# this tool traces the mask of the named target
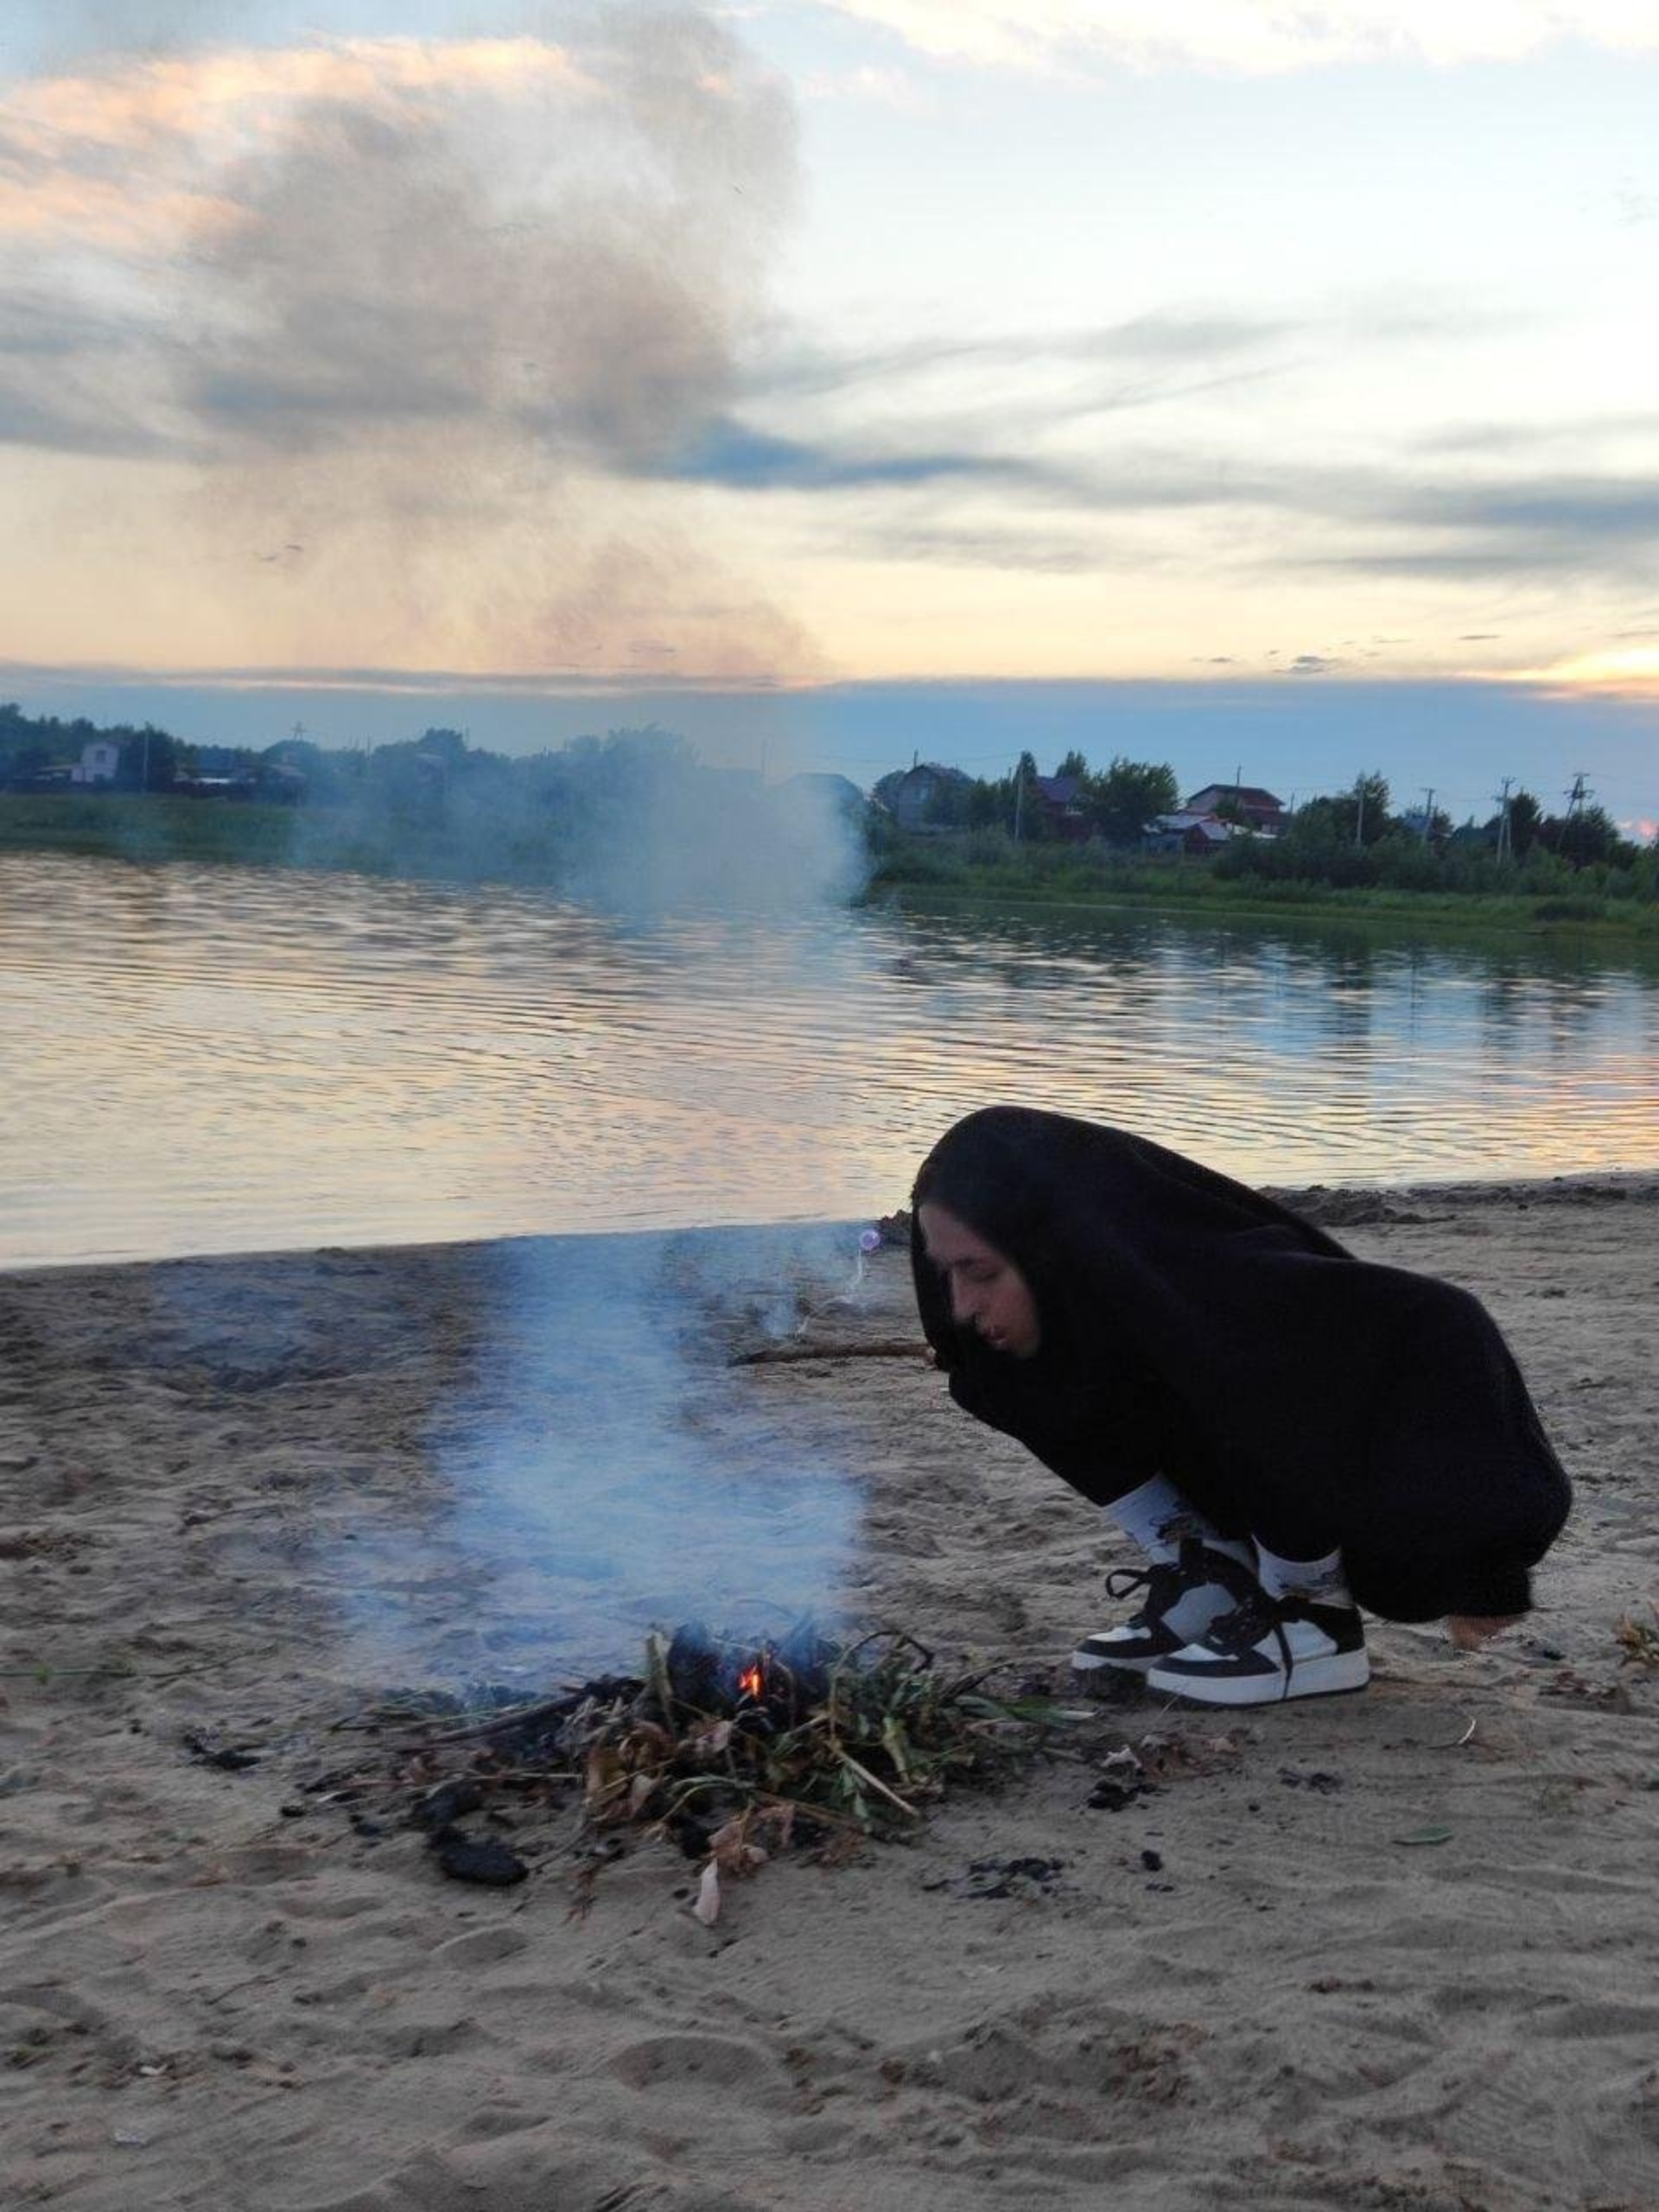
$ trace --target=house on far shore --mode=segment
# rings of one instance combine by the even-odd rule
[[[834,772],[801,772],[786,778],[774,789],[787,804],[803,804],[817,806],[852,819],[862,820],[869,804],[862,790],[848,777]]]
[[[1198,858],[1208,857],[1227,843],[1232,834],[1232,826],[1212,814],[1195,812],[1190,806],[1183,810],[1154,817],[1145,834],[1146,850],[1157,854],[1179,854]]]
[[[1182,811],[1189,815],[1203,816],[1215,814],[1224,804],[1250,830],[1265,836],[1274,836],[1287,824],[1284,803],[1269,791],[1257,787],[1214,783],[1187,798]]]
[[[108,740],[95,740],[84,744],[79,761],[70,768],[68,781],[75,785],[93,785],[111,784],[116,780],[120,766],[121,749],[118,744]]]
[[[941,800],[948,800],[954,787],[965,787],[971,780],[962,770],[933,763],[918,764],[899,776],[893,785],[879,786],[899,828],[908,832],[920,831],[938,826],[935,817]]]
[[[1083,842],[1089,837],[1091,829],[1082,804],[1082,779],[1077,776],[1037,776],[1029,782],[1026,796],[1027,804],[1044,823],[1049,835],[1062,842]]]

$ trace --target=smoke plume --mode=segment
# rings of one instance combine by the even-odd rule
[[[145,10],[118,10],[110,27],[122,48],[19,87],[0,128],[0,157],[16,188],[0,251],[0,438],[160,464],[154,487],[161,558],[168,520],[188,516],[208,556],[199,589],[259,588],[233,658],[356,663],[395,639],[414,665],[748,678],[797,672],[811,657],[797,627],[723,563],[697,496],[660,481],[671,456],[728,404],[798,194],[791,104],[728,28],[692,7],[615,6],[550,12],[534,33],[446,39],[316,37],[301,45],[146,48]]]

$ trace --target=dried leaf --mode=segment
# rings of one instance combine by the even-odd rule
[[[711,1863],[729,1871],[736,1871],[746,1844],[749,1822],[747,1814],[734,1816],[710,1836],[709,1845],[711,1854]]]
[[[718,1919],[721,1904],[718,1866],[712,1858],[702,1869],[696,1897],[692,1906],[693,1914],[703,1925],[712,1927]]]
[[[584,1796],[590,1812],[613,1814],[618,1808],[615,1802],[626,1767],[617,1748],[602,1743],[589,1748],[584,1764]]]
[[[797,1807],[791,1803],[769,1808],[764,1816],[773,1835],[778,1849],[786,1849],[791,1841],[796,1821]]]

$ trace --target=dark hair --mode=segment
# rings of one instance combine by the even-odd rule
[[[999,1105],[978,1110],[956,1123],[936,1144],[917,1174],[912,1192],[912,1210],[930,1201],[945,1208],[1018,1266],[1040,1305],[1041,1286],[1067,1181],[1065,1156],[1071,1131],[1087,1132],[1087,1125],[1033,1109]]]
[[[955,1124],[936,1144],[918,1172],[911,1195],[913,1211],[929,1202],[944,1208],[1013,1264],[1022,1275],[1036,1307],[1044,1347],[1053,1353],[1061,1306],[1053,1281],[1054,1222],[1061,1188],[1053,1173],[1056,1140],[1069,1125],[1061,1117],[1015,1107],[992,1107],[977,1111]],[[950,1316],[949,1296],[927,1256],[918,1222],[912,1235],[912,1252],[918,1299],[926,1333],[946,1370],[1006,1360],[986,1347],[975,1331],[959,1329]]]

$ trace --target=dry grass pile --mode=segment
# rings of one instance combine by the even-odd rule
[[[531,1700],[491,1684],[457,1695],[397,1694],[343,1726],[376,1738],[373,1758],[329,1770],[305,1785],[311,1801],[343,1807],[360,1832],[376,1836],[397,1820],[423,1831],[442,1871],[454,1878],[503,1885],[563,1860],[584,1902],[604,1866],[640,1840],[667,1840],[701,1867],[695,1910],[708,1923],[719,1915],[722,1882],[753,1874],[775,1852],[804,1841],[823,1859],[849,1859],[870,1841],[913,1835],[948,1789],[994,1787],[1085,1716],[1026,1683],[997,1688],[989,1674],[946,1672],[912,1636],[888,1630],[838,1643],[805,1626],[773,1643],[735,1637],[693,1624],[648,1639],[640,1675],[601,1677],[552,1697]]]

